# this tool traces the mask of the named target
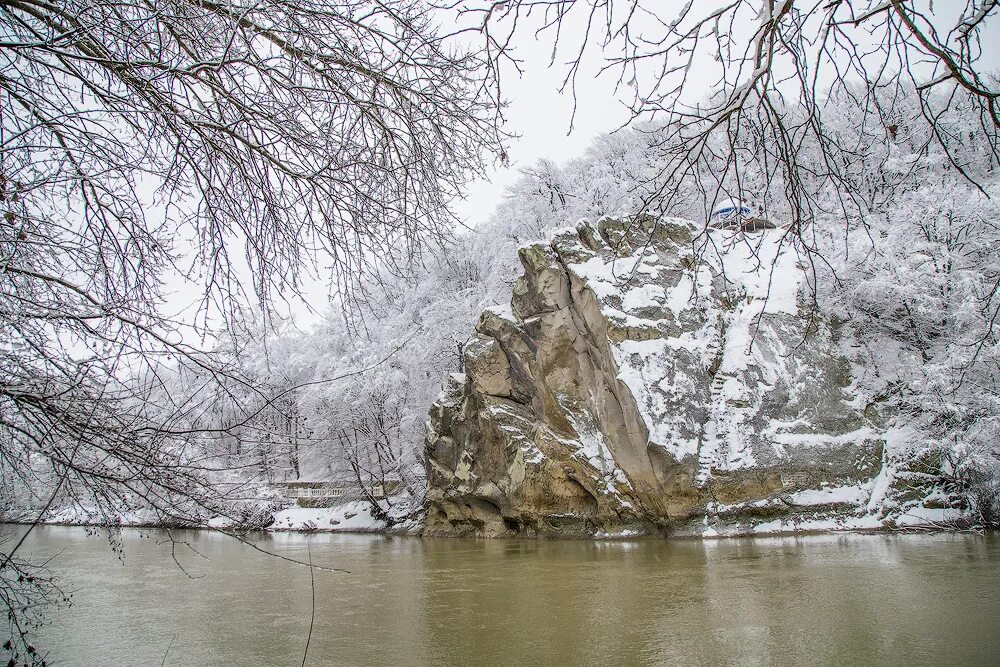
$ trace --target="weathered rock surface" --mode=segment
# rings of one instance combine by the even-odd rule
[[[427,435],[428,509],[424,534],[572,536],[661,532],[704,534],[789,517],[796,521],[833,516],[865,502],[881,466],[883,439],[852,398],[849,366],[836,354],[837,327],[816,317],[798,299],[804,274],[793,251],[781,245],[782,230],[708,232],[708,244],[692,242],[703,231],[682,219],[625,223],[607,219],[558,233],[551,243],[524,247],[519,254],[526,273],[514,285],[510,307],[484,312],[464,353],[465,373],[453,376],[431,411]]]

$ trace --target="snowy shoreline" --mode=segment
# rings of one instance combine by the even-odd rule
[[[267,527],[248,529],[240,534],[274,533],[382,535],[396,537],[412,537],[432,539],[450,539],[556,541],[562,540],[599,542],[612,541],[680,540],[685,541],[701,540],[712,541],[732,539],[827,536],[834,535],[859,535],[967,534],[971,531],[957,527],[915,523],[895,526],[806,527],[796,530],[776,530],[765,524],[745,530],[718,531],[710,529],[700,533],[682,530],[672,533],[660,534],[625,531],[621,533],[599,533],[589,536],[535,536],[515,535],[499,537],[469,536],[422,536],[420,524],[409,522],[392,527],[355,525],[341,527],[279,526],[273,524]],[[187,530],[229,533],[227,527],[201,524],[176,524],[137,522],[112,524],[58,521],[44,521],[36,524],[45,527],[63,527],[165,530]],[[0,525],[23,526],[34,525],[35,521],[4,518]]]

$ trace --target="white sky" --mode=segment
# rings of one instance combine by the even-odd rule
[[[519,168],[532,165],[544,157],[560,164],[581,155],[594,137],[620,127],[628,118],[627,110],[614,96],[614,79],[610,76],[596,78],[589,72],[578,80],[578,106],[572,132],[569,125],[573,110],[572,96],[558,93],[563,74],[559,66],[549,67],[549,52],[540,45],[530,49],[523,48],[519,51],[525,60],[523,78],[513,73],[504,82],[504,93],[511,104],[507,112],[509,130],[522,135],[510,142],[509,152],[511,163],[509,167],[494,170],[489,179],[478,179],[468,190],[465,200],[455,208],[470,227],[486,220],[502,199],[503,189],[517,179]]]

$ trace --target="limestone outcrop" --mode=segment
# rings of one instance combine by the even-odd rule
[[[838,326],[815,316],[800,295],[805,274],[778,228],[756,232],[705,230],[680,219],[624,221],[605,219],[559,232],[550,243],[528,246],[519,251],[525,274],[514,284],[510,306],[484,311],[464,352],[464,373],[452,376],[430,412],[427,441],[428,489],[425,535],[570,536],[656,533],[702,534],[791,517],[796,521],[837,516],[845,502],[853,508],[864,502],[882,465],[883,436],[852,395],[850,368],[837,352]]]

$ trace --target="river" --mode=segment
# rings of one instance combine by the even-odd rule
[[[350,573],[315,570],[315,619],[307,665],[804,665],[809,664],[1000,665],[1000,536],[934,535],[842,535],[697,541],[486,541],[406,538],[371,535],[277,534],[254,537],[256,546],[290,558],[343,569]],[[53,665],[300,665],[309,629],[312,601],[309,570],[211,532],[175,531],[173,550],[164,532],[123,530],[121,559],[112,551],[106,536],[89,534],[83,528],[41,527],[30,535],[21,554],[35,559],[52,557],[51,570],[74,595],[72,607],[51,610],[38,640]]]

